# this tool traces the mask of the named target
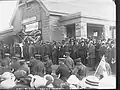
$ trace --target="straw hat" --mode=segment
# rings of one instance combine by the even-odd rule
[[[85,88],[98,89],[99,85],[99,79],[97,77],[93,76],[88,76],[84,78],[83,78],[81,82],[81,87],[84,88]]]

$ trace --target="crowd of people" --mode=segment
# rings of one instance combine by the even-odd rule
[[[75,75],[79,80],[81,80],[86,77],[87,69],[86,67],[91,67],[93,71],[95,71],[103,55],[105,56],[105,59],[107,64],[111,70],[111,71],[108,72],[112,74],[116,74],[116,55],[115,57],[116,48],[115,41],[110,39],[106,41],[105,39],[101,40],[96,40],[91,38],[87,39],[83,39],[77,40],[73,39],[62,40],[62,42],[55,42],[57,41],[50,42],[33,44],[33,43],[27,44],[29,43],[24,44],[22,47],[18,44],[17,44],[13,47],[3,51],[5,52],[4,58],[1,58],[0,63],[0,74],[2,79],[7,80],[7,79],[4,74],[7,73],[9,77],[12,73],[15,78],[14,81],[15,84],[10,88],[15,88],[20,87],[18,88],[25,87],[37,88],[41,87],[60,88],[69,88],[67,87],[71,85],[67,81],[71,75]],[[53,74],[52,66],[54,65],[59,65]],[[42,80],[44,83],[39,82]],[[4,85],[0,87],[6,87]],[[75,85],[71,86],[71,87],[75,86],[78,87]],[[1,84],[4,81],[2,80]]]

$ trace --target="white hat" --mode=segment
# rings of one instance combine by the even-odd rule
[[[112,76],[108,76],[103,78],[102,78],[99,83],[99,89],[116,89],[116,77]]]
[[[8,79],[3,81],[0,83],[0,88],[5,89],[10,89],[14,87],[15,85],[16,87],[16,85],[15,81],[11,80],[12,79]]]
[[[54,80],[53,76],[52,76],[48,74],[47,73],[44,77],[46,80],[54,82]]]
[[[76,85],[80,83],[81,82],[75,75],[71,75],[68,79],[67,82],[70,84],[76,84]]]
[[[54,87],[52,83],[54,82],[54,80],[53,76],[52,76],[48,74],[44,76],[44,79],[48,80],[48,83],[46,83],[46,86],[50,88],[53,88]],[[50,84],[49,82],[50,80]]]
[[[45,86],[48,80],[44,79],[44,78],[37,75],[31,76],[33,75],[28,75],[33,77],[32,78],[30,85],[32,87],[36,87],[37,88],[41,86]]]
[[[84,78],[83,78],[81,82],[81,87],[84,88],[85,88],[98,89],[99,83],[99,79],[97,77],[93,76],[88,76]]]
[[[4,72],[1,76],[1,78],[6,79],[11,79],[15,80],[15,77],[13,73],[8,72]]]
[[[9,72],[6,72],[2,74],[1,77],[2,78],[6,79],[0,83],[0,88],[5,89],[9,89],[15,86],[16,84],[14,80],[15,80],[15,78],[14,74],[13,74]]]

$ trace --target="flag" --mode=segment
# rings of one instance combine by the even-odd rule
[[[107,72],[106,65],[105,57],[104,54],[95,72],[94,76],[99,77],[101,76],[99,75],[107,76]]]

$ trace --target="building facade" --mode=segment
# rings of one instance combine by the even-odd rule
[[[52,40],[59,41],[60,41],[66,38],[67,37],[74,37],[77,39],[82,38],[86,38],[92,36],[97,37],[95,38],[100,38],[104,36],[106,39],[111,38],[116,38],[116,34],[115,23],[114,21],[107,20],[94,17],[86,16],[82,15],[82,11],[77,13],[71,14],[63,12],[61,12],[49,11],[46,7],[42,2],[41,0],[20,0],[18,4],[17,9],[11,23],[13,27],[13,32],[17,34],[14,35],[14,43],[20,43],[25,41],[26,40],[31,41],[35,43],[41,40],[45,41],[43,42],[50,41],[54,41]]]

